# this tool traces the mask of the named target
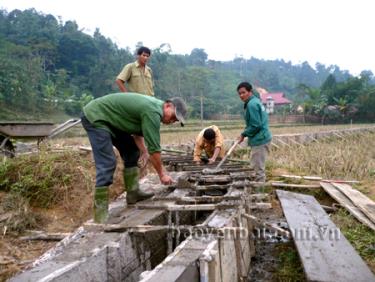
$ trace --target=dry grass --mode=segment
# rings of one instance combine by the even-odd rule
[[[292,125],[286,126],[284,125],[280,126],[274,125],[270,125],[271,130],[274,135],[283,134],[289,134],[310,132],[318,132],[344,129],[355,128],[372,127],[375,125],[373,124],[356,124],[352,125],[348,124],[334,125],[307,125],[307,126],[300,124],[294,124],[296,125]]]
[[[270,125],[270,130],[273,135],[286,134],[294,134],[307,132],[311,133],[314,132],[318,132],[343,129],[369,127],[375,125],[371,124],[359,124],[353,125],[347,124],[345,125],[311,125],[307,126],[301,125]],[[184,144],[194,142],[197,135],[200,132],[201,128],[192,128],[191,131],[177,132],[162,132],[161,136],[161,140],[163,145],[170,144]],[[234,121],[236,125],[234,129],[228,129],[228,126],[221,130],[224,137],[224,139],[228,139],[232,140],[238,137],[243,130],[244,122],[242,122],[242,127],[238,128],[238,121]]]
[[[58,206],[63,211],[64,217],[78,219],[77,225],[81,224],[88,216],[91,209],[91,197],[94,175],[93,166],[91,160],[81,156],[76,152],[52,153],[43,151],[36,155],[28,155],[5,161],[0,164],[0,189],[5,192],[3,197],[0,198],[0,210],[10,214],[10,217],[0,223],[0,227],[8,232],[22,232],[26,229],[38,227],[43,223],[39,215],[45,213],[46,208],[52,209]]]
[[[375,138],[374,134],[368,133],[363,134],[348,136],[344,139],[335,138],[330,140],[316,142],[303,146],[284,147],[281,149],[273,149],[269,159],[275,167],[283,167],[297,174],[307,174],[321,176],[330,179],[336,179],[371,181],[375,181]]]

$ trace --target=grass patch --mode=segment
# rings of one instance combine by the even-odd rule
[[[366,226],[359,222],[344,209],[341,209],[331,217],[333,221],[340,229],[344,235],[349,241],[360,255],[363,259],[364,258],[371,268],[374,273],[375,271],[375,232]]]
[[[9,193],[0,199],[0,213],[3,219],[0,223],[0,227],[3,235],[10,232],[21,233],[28,229],[32,229],[38,227],[42,221],[42,217],[37,213],[32,211],[29,204],[28,200],[20,195],[15,193]]]
[[[42,152],[36,155],[21,156],[17,158],[4,160],[0,165],[0,189],[12,193],[18,194],[26,199],[32,206],[45,208],[60,202],[69,194],[69,189],[77,176],[82,177],[77,175],[76,167],[70,164],[84,165],[83,159],[79,157],[79,154],[66,152],[58,154],[53,154],[46,152]]]
[[[68,120],[72,117],[61,110],[54,110],[53,112],[49,113],[37,111],[33,112],[28,111],[24,111],[18,108],[8,108],[1,104],[0,105],[1,109],[0,114],[0,120],[3,121],[49,121],[57,123]]]
[[[278,262],[278,267],[275,272],[273,279],[275,281],[306,281],[302,265],[299,259],[298,253],[294,246],[292,242],[278,245],[276,249],[276,258]]]
[[[90,157],[83,157],[77,152],[69,152],[53,153],[42,150],[39,154],[22,156],[12,159],[4,159],[0,164],[0,216],[5,214],[3,220],[0,220],[0,227],[5,231],[9,231],[22,232],[27,229],[32,229],[37,227],[43,223],[40,215],[44,213],[48,210],[53,210],[57,209],[62,210],[65,218],[75,218],[79,222],[85,220],[91,210],[92,202],[92,193],[95,179],[94,175],[93,164]]]

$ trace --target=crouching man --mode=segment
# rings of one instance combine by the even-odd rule
[[[139,170],[137,163],[139,158],[148,158],[159,176],[160,182],[167,185],[172,183],[172,179],[162,165],[160,138],[160,123],[169,124],[179,121],[183,127],[186,112],[186,106],[182,99],[177,97],[164,101],[136,93],[115,93],[98,98],[92,101],[83,108],[82,124],[88,135],[89,140],[92,147],[96,170],[96,184],[94,196],[94,221],[98,223],[104,223],[108,216],[108,187],[113,183],[113,176],[116,166],[116,159],[113,149],[113,145],[117,148],[125,164],[124,175],[124,181],[127,193],[126,200],[129,205],[150,197],[154,194],[145,193],[139,189]]]
[[[194,151],[193,161],[198,164],[207,163],[211,164],[215,162],[218,157],[223,158],[225,154],[225,151],[223,143],[224,141],[223,136],[219,129],[216,125],[212,125],[206,128],[205,128],[200,132],[196,138],[195,144]],[[202,156],[202,152],[204,152],[206,156]]]

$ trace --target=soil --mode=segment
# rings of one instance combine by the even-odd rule
[[[263,282],[274,281],[280,281],[275,274],[280,266],[280,262],[277,258],[280,251],[286,248],[294,249],[292,242],[288,239],[282,236],[275,236],[274,232],[270,232],[266,230],[262,229],[258,233],[254,232],[255,244],[255,255],[252,259],[250,268],[250,272],[248,276],[248,281],[259,281]],[[272,209],[267,210],[257,211],[253,214],[255,216],[263,221],[274,224],[286,230],[287,230],[287,224],[282,212],[282,209],[279,202],[275,199],[275,195],[271,193],[272,203]]]

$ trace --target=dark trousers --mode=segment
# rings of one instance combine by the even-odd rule
[[[113,149],[113,145],[117,148],[124,162],[126,167],[133,167],[137,166],[137,162],[140,155],[139,150],[135,143],[133,138],[129,133],[112,128],[111,129],[115,136],[112,136],[111,133],[104,129],[94,127],[87,119],[85,116],[81,116],[82,124],[87,133],[92,149],[95,162],[96,172],[96,187],[108,186],[113,183],[113,175],[116,168],[116,158]]]

